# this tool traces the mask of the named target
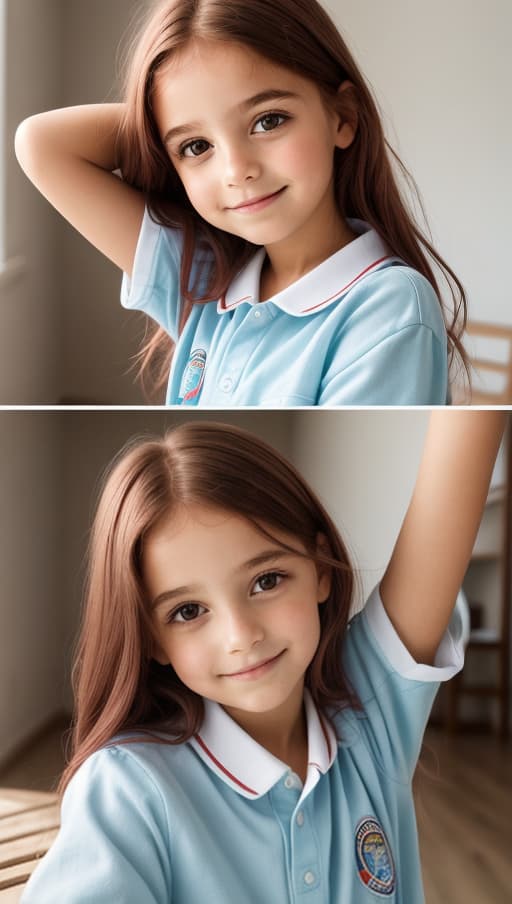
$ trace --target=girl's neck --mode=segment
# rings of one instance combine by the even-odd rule
[[[311,221],[303,227],[300,236],[294,236],[281,243],[266,247],[267,255],[263,265],[260,281],[260,301],[268,300],[291,285],[355,239],[356,235],[341,216],[334,208],[329,214],[328,221],[323,216],[320,230],[316,221]]]
[[[229,715],[259,744],[291,768],[304,782],[306,778],[308,755],[307,724],[303,699],[303,689],[296,700],[288,700],[285,705],[270,713],[254,713],[236,710],[229,707],[224,707]]]

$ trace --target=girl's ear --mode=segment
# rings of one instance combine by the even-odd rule
[[[317,562],[316,565],[318,577],[318,600],[319,604],[325,603],[329,596],[331,589],[332,573],[332,569],[330,565]],[[316,553],[321,556],[332,557],[332,553],[330,549],[328,541],[324,534],[319,533],[317,536]]]
[[[337,110],[338,118],[338,122],[337,133],[335,139],[335,146],[346,150],[352,143],[357,132],[358,118],[355,90],[353,85],[350,81],[346,80],[340,86],[338,90],[338,106]]]

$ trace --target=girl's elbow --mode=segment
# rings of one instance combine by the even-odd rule
[[[15,153],[19,164],[27,175],[32,171],[37,160],[37,115],[23,120],[18,126],[16,130],[14,144]]]
[[[32,115],[22,121],[16,129],[14,144],[15,152],[18,162],[25,173],[31,180],[37,182],[37,172],[44,170],[46,149],[48,145],[48,131],[45,119],[46,113]]]

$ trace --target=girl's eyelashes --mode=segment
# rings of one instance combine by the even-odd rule
[[[203,139],[195,139],[180,146],[178,151],[178,155],[180,158],[189,157],[201,157],[210,147],[210,143]]]
[[[280,112],[268,111],[256,120],[252,129],[252,133],[264,133],[274,131],[283,125],[290,119],[289,115]],[[187,158],[198,158],[204,155],[212,146],[206,139],[198,138],[183,143],[178,149],[178,156],[180,159]]]
[[[266,572],[258,577],[255,581],[252,590],[253,593],[259,593],[272,591],[278,587],[286,577],[286,573],[279,571],[269,571],[271,572]]]
[[[167,623],[177,622],[182,623],[193,621],[197,619],[201,613],[201,611],[206,611],[202,605],[193,602],[189,602],[182,605],[169,614],[166,620]]]
[[[197,620],[203,613],[207,611],[203,605],[195,602],[188,602],[182,604],[168,614],[165,620],[167,624],[174,623],[185,623]],[[287,575],[284,571],[268,571],[257,577],[252,585],[251,590],[251,594],[258,594],[273,591],[284,581]]]
[[[287,115],[282,113],[270,111],[259,117],[256,121],[253,128],[252,132],[268,132],[273,131],[283,125],[290,117]],[[257,128],[257,126],[261,126],[261,128]]]

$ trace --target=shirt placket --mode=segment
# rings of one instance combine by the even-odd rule
[[[243,310],[243,318],[234,329],[229,339],[217,377],[217,388],[219,400],[225,399],[228,404],[234,404],[236,392],[246,367],[247,363],[260,339],[262,332],[270,322],[271,316],[267,308],[257,305],[251,306],[247,312],[245,304],[240,312],[241,314]]]
[[[320,854],[309,810],[309,797],[305,799],[301,798],[302,784],[298,776],[290,770],[270,792],[273,809],[280,825],[285,847],[285,855],[290,902],[304,902],[308,904],[327,904],[327,888],[322,880]]]

